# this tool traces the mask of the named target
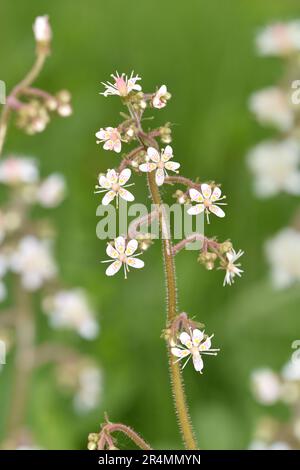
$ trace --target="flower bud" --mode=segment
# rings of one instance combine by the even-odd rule
[[[232,243],[228,240],[226,241],[221,244],[219,249],[222,254],[224,254],[232,250]]]
[[[45,16],[38,16],[35,20],[34,24],[33,25],[33,30],[36,42],[39,48],[46,49],[48,49],[52,38],[52,31],[49,22],[49,18],[46,14]]]

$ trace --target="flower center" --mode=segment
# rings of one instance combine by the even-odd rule
[[[115,183],[112,185],[112,189],[114,192],[118,192],[120,188],[120,187],[119,183]]]
[[[211,206],[211,202],[210,199],[204,199],[204,202],[203,203],[206,208],[209,208]]]
[[[159,161],[157,165],[157,166],[159,169],[163,169],[165,165],[163,161]]]
[[[127,85],[125,81],[122,77],[120,77],[116,79],[115,87],[116,86],[121,96],[126,96],[128,94]]]
[[[119,255],[119,260],[123,263],[125,263],[127,261],[127,257],[126,257],[125,253],[123,253]]]

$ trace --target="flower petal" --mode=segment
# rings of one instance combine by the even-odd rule
[[[106,150],[112,150],[114,146],[114,142],[110,139],[111,140],[108,140],[104,143],[103,148]]]
[[[187,213],[190,215],[195,215],[199,214],[203,212],[205,208],[203,204],[198,204],[194,206],[192,206],[192,207],[188,209]]]
[[[194,367],[196,371],[201,372],[204,366],[203,361],[199,353],[194,353],[192,357],[193,357],[193,361]]]
[[[163,185],[165,176],[164,171],[163,169],[159,168],[156,170],[155,181],[156,179],[156,184],[159,186]]]
[[[122,262],[119,260],[115,260],[106,270],[106,275],[108,276],[112,276],[116,274],[120,269],[122,265]]]
[[[209,208],[210,212],[214,213],[217,216],[221,218],[225,217],[225,213],[219,206],[215,205],[211,205]]]
[[[158,152],[155,148],[151,147],[148,147],[147,152],[148,157],[154,162],[157,163],[160,161],[160,156]]]
[[[161,161],[166,162],[170,159],[173,158],[173,150],[171,146],[169,145],[168,144],[162,153],[161,156]]]
[[[107,255],[110,257],[115,259],[118,258],[119,254],[115,248],[113,247],[111,243],[108,243],[106,250]]]
[[[205,183],[201,185],[201,191],[203,195],[206,199],[210,198],[212,192],[211,187],[211,186]]]
[[[109,169],[106,176],[108,180],[111,184],[114,184],[118,182],[118,175],[114,169],[111,169],[110,171]]]
[[[179,337],[180,340],[183,345],[190,349],[193,345],[192,340],[190,336],[187,332],[182,332]]]
[[[131,170],[127,168],[120,173],[119,178],[119,184],[123,186],[130,178],[131,176]]]
[[[213,202],[219,199],[220,199],[221,195],[221,193],[222,193],[220,188],[219,187],[215,187],[212,194],[211,199],[212,203]]]
[[[121,142],[122,141],[118,140],[114,142],[113,149],[116,153],[120,153],[121,151]]]
[[[129,257],[126,261],[127,265],[130,265],[128,266],[133,267],[139,269],[144,267],[144,261],[141,260],[137,258]]]
[[[150,172],[156,169],[157,167],[158,166],[154,163],[149,162],[142,164],[139,167],[140,171],[145,172]]]
[[[199,350],[201,351],[205,351],[211,348],[211,338],[208,338],[200,345]]]
[[[183,358],[189,355],[190,353],[191,352],[187,349],[181,349],[176,347],[172,347],[171,349],[171,353],[175,356],[181,358]]]
[[[130,202],[134,200],[135,199],[132,193],[125,189],[126,188],[120,187],[118,191],[119,195],[125,200]]]
[[[128,243],[125,252],[126,256],[130,256],[137,250],[138,244],[138,243],[136,239],[131,239]]]
[[[165,168],[168,170],[175,171],[180,167],[180,163],[176,162],[166,162],[165,164]]]
[[[110,189],[111,188],[111,184],[108,180],[104,175],[100,175],[98,181],[99,181],[99,185],[104,188],[106,189]]]
[[[106,140],[106,138],[107,134],[105,130],[101,128],[95,135],[97,139],[98,138],[100,140]]]
[[[125,250],[125,238],[121,236],[120,236],[115,239],[115,247],[119,254],[123,254]]]
[[[198,329],[194,329],[192,334],[192,338],[194,346],[199,346],[199,345],[203,339],[204,335],[202,331]]]
[[[194,188],[192,188],[189,190],[189,194],[190,196],[192,201],[199,202],[203,202],[204,199],[201,193]]]
[[[108,205],[115,197],[116,196],[116,192],[111,190],[112,191],[108,191],[103,198],[101,202],[104,206]]]

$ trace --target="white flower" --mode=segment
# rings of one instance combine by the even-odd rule
[[[282,378],[288,381],[300,381],[300,361],[296,359],[297,360],[291,360],[285,364],[281,372]]]
[[[96,185],[96,189],[95,193],[107,192],[105,196],[103,197],[102,202],[103,205],[108,205],[116,196],[118,205],[118,196],[125,200],[130,202],[134,200],[132,193],[123,188],[130,186],[134,184],[125,185],[130,178],[131,174],[131,169],[124,169],[119,175],[114,169],[108,170],[106,176],[102,175],[99,176],[99,185]]]
[[[36,164],[34,160],[30,158],[23,158],[15,157],[11,156],[0,162],[0,182],[10,185],[15,185],[23,183],[35,183],[39,177],[39,173]]]
[[[287,139],[280,142],[272,141],[265,141],[253,148],[249,153],[247,157],[248,166],[256,178],[254,182],[254,188],[255,192],[258,197],[270,197],[282,191],[295,195],[300,195],[300,173],[299,169],[300,157],[300,148],[299,143],[292,139]]]
[[[227,285],[225,284],[232,285],[234,282],[234,278],[236,275],[240,277],[244,270],[240,269],[241,264],[235,262],[245,253],[241,250],[240,249],[237,253],[233,248],[228,252],[226,254],[226,260],[225,265],[221,268],[226,270],[225,278],[224,279],[223,286]]]
[[[274,373],[271,369],[265,368],[261,368],[263,369],[258,369],[252,372],[251,377],[251,384],[253,392],[257,401],[263,404],[268,405],[274,404],[276,402],[280,399],[281,387],[278,375]]]
[[[38,189],[37,196],[37,201],[44,207],[50,208],[57,207],[61,203],[64,198],[66,190],[66,185],[64,177],[60,173],[55,173],[46,178],[41,184]]]
[[[160,109],[166,106],[166,103],[169,98],[170,100],[171,95],[170,94],[167,90],[167,87],[164,85],[162,85],[152,98],[152,103],[153,107]]]
[[[141,86],[136,83],[138,81],[142,79],[138,75],[134,76],[134,72],[132,72],[129,78],[124,72],[120,75],[116,71],[116,75],[110,75],[114,80],[113,84],[109,82],[107,83],[101,82],[106,87],[105,91],[101,94],[107,97],[109,95],[118,95],[124,97],[128,95],[131,91],[141,91]]]
[[[44,15],[46,16],[38,16],[35,20],[34,24],[33,25],[33,30],[35,38],[36,41],[42,43],[48,43],[51,41],[52,37],[52,33],[51,28],[49,23],[49,19],[48,15]]]
[[[50,321],[53,327],[58,328],[66,328],[73,329],[78,332],[79,335],[88,340],[93,339],[98,335],[99,329],[98,325],[95,319],[94,314],[89,306],[87,298],[84,292],[80,289],[74,289],[70,290],[65,290],[57,292],[51,299],[47,299],[44,303],[44,308],[50,316]]]
[[[10,260],[10,268],[15,272],[21,274],[22,283],[25,289],[32,291],[36,290],[42,286],[44,282],[53,278],[57,274],[57,269],[51,253],[49,243],[44,240],[40,240],[33,236],[27,236],[22,238]]]
[[[280,88],[274,87],[269,87],[251,94],[249,101],[249,108],[254,114],[259,123],[263,125],[272,125],[282,131],[287,131],[292,128],[294,121],[294,117],[292,109],[289,103],[289,98]]]
[[[259,53],[264,56],[285,56],[300,50],[300,20],[296,20],[285,23],[278,23],[272,24],[263,29],[257,36],[256,42]]]
[[[115,275],[120,269],[123,263],[124,269],[125,280],[127,277],[127,272],[129,271],[129,267],[137,268],[139,269],[145,266],[142,260],[136,258],[139,254],[132,255],[134,254],[138,246],[138,241],[132,238],[127,244],[123,236],[118,236],[114,241],[115,248],[112,244],[108,243],[106,251],[107,255],[115,260],[106,270],[106,275],[109,276]],[[111,262],[111,260],[101,261],[104,262]]]
[[[140,171],[145,172],[150,172],[156,169],[156,175],[155,177],[157,186],[161,186],[164,182],[164,178],[168,175],[166,170],[177,172],[176,170],[180,167],[180,164],[176,162],[172,162],[168,161],[173,157],[173,151],[172,147],[168,145],[166,148],[161,150],[161,155],[154,147],[149,147],[147,150],[147,156],[151,161],[140,165],[139,167]]]
[[[267,241],[265,249],[267,258],[271,266],[271,277],[275,288],[285,288],[290,286],[296,281],[300,282],[300,233],[294,229],[290,228],[284,228],[271,239]]]
[[[79,375],[78,380],[78,390],[74,398],[74,406],[75,410],[79,413],[83,413],[88,412],[95,408],[99,405],[102,393],[102,375],[101,371],[97,367],[89,366],[82,369]]]
[[[209,224],[209,212],[211,212],[217,216],[222,218],[226,215],[223,210],[218,206],[226,204],[218,202],[227,196],[221,196],[221,190],[219,187],[215,187],[212,192],[212,187],[208,184],[201,184],[201,192],[200,192],[193,188],[190,189],[189,192],[191,200],[195,202],[200,203],[188,209],[188,214],[192,215],[196,215],[201,213],[205,211],[207,218]]]
[[[121,136],[117,128],[110,127],[106,127],[105,129],[102,128],[95,134],[97,138],[98,139],[97,144],[105,142],[103,146],[104,150],[112,150],[116,152],[116,153],[120,153],[121,151]]]
[[[183,366],[183,369],[188,362],[191,357],[193,358],[193,363],[195,370],[201,373],[204,366],[203,361],[201,355],[205,354],[210,355],[217,355],[218,349],[211,349],[211,339],[214,335],[210,336],[205,339],[204,333],[198,329],[193,329],[195,330],[190,330],[190,335],[186,332],[182,332],[179,337],[180,341],[184,347],[180,345],[176,345],[176,347],[171,347],[171,353],[175,356],[179,358],[176,362],[180,361],[184,358],[189,357]]]

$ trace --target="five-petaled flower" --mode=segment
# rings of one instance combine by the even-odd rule
[[[108,243],[106,251],[107,255],[111,258],[116,260],[106,269],[106,275],[111,276],[115,275],[120,269],[123,263],[124,269],[125,280],[127,277],[127,272],[129,272],[129,267],[138,268],[138,269],[144,267],[144,262],[141,260],[136,258],[140,253],[134,255],[135,251],[137,250],[138,244],[137,240],[132,239],[126,244],[125,238],[119,235],[114,241],[114,248],[111,243]],[[111,260],[101,261],[104,262],[111,262]]]
[[[130,178],[131,174],[131,169],[126,168],[119,174],[113,169],[108,169],[106,176],[102,175],[99,176],[99,185],[96,185],[96,189],[95,193],[107,192],[102,200],[102,205],[107,205],[117,196],[117,206],[118,204],[118,196],[125,200],[130,202],[134,200],[134,197],[132,193],[125,189],[125,187],[132,186],[134,183],[124,186]]]
[[[201,355],[205,354],[208,355],[217,355],[219,349],[211,349],[211,339],[214,335],[206,338],[205,333],[198,329],[190,329],[190,335],[186,332],[182,332],[179,337],[179,339],[182,345],[176,345],[175,347],[171,347],[171,353],[178,358],[175,363],[187,357],[187,360],[183,366],[183,369],[189,361],[192,356],[193,359],[193,363],[195,370],[201,373],[204,366],[203,361]]]
[[[188,214],[192,215],[196,215],[201,213],[205,211],[207,218],[209,224],[209,212],[213,213],[219,217],[224,217],[225,215],[224,211],[218,206],[227,204],[218,202],[227,196],[221,196],[221,189],[216,186],[212,192],[212,187],[208,184],[201,184],[201,192],[192,187],[189,191],[190,197],[192,201],[199,203],[192,207],[188,209]]]
[[[241,264],[235,262],[245,253],[241,250],[240,249],[237,253],[233,248],[228,252],[226,254],[226,260],[223,267],[221,264],[221,268],[226,270],[225,278],[224,279],[223,286],[227,285],[226,284],[230,285],[234,282],[234,278],[236,275],[240,277],[244,270],[240,269]]]
[[[161,150],[161,155],[154,147],[149,147],[147,150],[147,157],[151,160],[146,163],[140,165],[139,167],[140,171],[145,172],[150,172],[156,169],[156,175],[155,177],[157,186],[161,186],[164,182],[164,178],[168,175],[166,170],[177,172],[176,170],[180,167],[180,164],[176,162],[172,162],[168,161],[173,157],[173,152],[172,147],[168,145],[166,148]]]
[[[98,139],[97,144],[105,142],[104,143],[103,148],[106,150],[111,150],[117,152],[115,153],[120,153],[121,151],[121,136],[117,128],[110,127],[106,127],[105,129],[102,128],[95,134],[97,138]]]
[[[106,97],[110,95],[118,95],[121,97],[125,97],[132,91],[141,91],[141,86],[135,82],[142,80],[138,75],[134,76],[134,72],[132,72],[129,78],[124,72],[120,76],[117,71],[115,75],[110,75],[114,79],[114,83],[108,82],[106,83],[102,82],[106,89],[102,94]]]
[[[152,99],[152,107],[160,109],[166,106],[166,102],[171,98],[171,94],[167,91],[167,89],[166,85],[162,85],[153,96]]]

